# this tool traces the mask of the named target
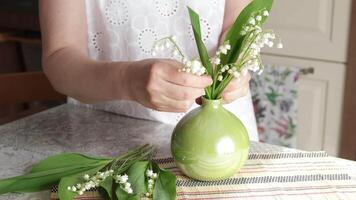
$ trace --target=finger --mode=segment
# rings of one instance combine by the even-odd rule
[[[184,65],[182,63],[177,61],[178,60],[170,59],[162,59],[163,62],[169,65],[176,67],[178,69],[182,67]]]
[[[243,97],[247,95],[249,90],[249,84],[247,84],[242,87],[236,90],[229,92],[223,93],[222,96],[224,103],[230,103],[234,101],[239,98]]]
[[[211,85],[212,81],[211,77],[207,76],[199,76],[188,73],[183,72],[179,72],[177,68],[178,68],[177,65],[173,66],[171,66],[175,63],[171,61],[169,65],[167,61],[167,66],[165,66],[162,70],[162,72],[161,77],[168,82],[174,83],[174,84],[188,87],[201,88],[205,88]]]
[[[186,112],[189,110],[192,105],[194,101],[190,100],[179,101],[179,100],[172,99],[164,95],[161,95],[161,102],[155,105],[158,105],[153,108],[159,111],[170,112],[175,112],[179,113]]]
[[[194,100],[199,97],[204,95],[205,93],[204,89],[191,87],[187,87],[179,85],[174,84],[170,82],[168,82],[164,80],[160,80],[159,85],[160,85],[162,94],[163,94],[168,97],[177,100]]]
[[[249,73],[245,76],[243,76],[238,79],[233,79],[229,84],[224,91],[225,92],[230,92],[238,89],[245,86],[251,79],[251,77]]]
[[[205,88],[211,85],[212,84],[212,80],[210,77],[206,76],[197,76],[189,73],[181,72],[174,72],[168,77],[166,77],[166,81],[179,85],[180,85],[188,87],[201,88]]]

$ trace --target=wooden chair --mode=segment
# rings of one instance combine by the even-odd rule
[[[12,105],[25,105],[23,110],[22,108],[20,112],[17,111],[12,113],[4,118],[0,118],[0,124],[8,122],[43,110],[48,109],[48,107],[35,102],[43,102],[52,101],[65,102],[65,96],[55,91],[51,85],[47,78],[42,71],[32,72],[27,72],[24,68],[23,72],[13,73],[0,73],[0,105],[4,107]],[[40,44],[41,42],[40,38],[32,38],[24,37],[18,34],[10,33],[0,33],[0,42],[13,42],[18,44],[22,43],[29,44]],[[25,106],[28,105],[32,105],[34,104],[37,106]],[[26,109],[26,107],[31,107],[31,109]]]
[[[0,104],[10,104],[40,101],[57,100],[61,100],[65,99],[65,96],[55,91],[52,87],[46,76],[45,76],[43,72],[23,72],[19,73],[0,74]]]
[[[21,105],[22,110],[21,108],[8,114],[4,117],[0,117],[0,124],[4,124],[33,114],[47,109],[50,107],[44,105],[38,102],[44,102],[55,101],[56,103],[61,102],[65,102],[66,97],[64,95],[60,94],[53,89],[50,83],[46,77],[43,72],[20,72],[22,73],[0,74],[0,105],[4,106],[8,106]]]
[[[22,34],[18,32],[3,32],[5,33],[0,33],[0,42],[15,42],[19,43],[34,44],[41,44],[41,40],[40,38],[32,37],[28,37],[22,36]]]

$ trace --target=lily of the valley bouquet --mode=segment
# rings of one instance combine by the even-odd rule
[[[205,90],[205,98],[210,99],[220,99],[223,91],[231,81],[232,79],[237,78],[250,72],[256,72],[260,75],[263,71],[263,67],[260,54],[262,48],[267,47],[271,48],[275,46],[278,48],[283,48],[281,41],[272,30],[263,30],[262,26],[268,17],[272,4],[272,0],[255,0],[244,9],[228,32],[223,43],[217,50],[214,56],[210,58],[206,48],[202,40],[199,15],[190,8],[188,8],[192,27],[200,58],[191,60],[186,56],[177,43],[175,36],[164,38],[156,42],[152,51],[154,57],[161,51],[165,51],[170,50],[174,58],[178,59],[184,66],[178,71],[200,75],[206,74],[212,77],[214,83]],[[275,45],[275,40],[279,42]]]
[[[218,49],[214,56],[210,58],[201,38],[200,22],[198,14],[189,8],[189,14],[200,58],[191,60],[180,50],[175,37],[168,37],[156,42],[153,53],[170,48],[175,57],[183,63],[183,67],[179,70],[184,73],[192,73],[198,75],[206,74],[212,77],[214,83],[207,88],[202,107],[190,113],[178,124],[173,133],[171,145],[172,153],[178,167],[188,176],[200,180],[215,180],[227,178],[237,172],[247,158],[249,143],[244,126],[227,111],[220,108],[219,102],[213,101],[221,98],[221,94],[231,80],[246,74],[250,71],[261,73],[263,69],[260,52],[264,46],[272,47],[277,36],[270,30],[265,30],[261,27],[269,15],[273,0],[253,0],[241,13],[227,34],[224,42]],[[87,191],[99,191],[104,198],[110,200],[143,199],[171,200],[176,198],[176,175],[162,168],[152,160],[154,148],[149,145],[145,145],[114,158],[94,157],[76,153],[63,153],[51,156],[34,165],[30,171],[24,175],[0,180],[0,195],[12,192],[33,192],[50,189],[54,187],[58,188],[58,196],[60,200],[71,200],[78,196],[82,195]],[[282,44],[278,42],[277,47],[281,48]]]

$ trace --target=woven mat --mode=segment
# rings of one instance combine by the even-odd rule
[[[266,200],[271,199],[296,199],[300,200],[307,199],[349,199],[356,200],[356,181],[352,180],[347,171],[343,166],[336,163],[334,158],[330,157],[324,152],[283,152],[281,153],[251,153],[244,167],[234,176],[228,179],[220,181],[206,182],[192,180],[184,176],[175,165],[172,158],[157,159],[160,166],[172,171],[177,175],[177,199],[187,199],[191,200],[206,199],[262,199]],[[96,191],[90,191],[75,199],[79,200],[97,200],[101,199]],[[51,195],[51,200],[56,200],[57,196],[56,189],[54,188]]]

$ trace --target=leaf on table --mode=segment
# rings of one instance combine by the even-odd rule
[[[138,194],[129,194],[125,191],[119,186],[117,186],[116,188],[115,195],[116,193],[116,198],[119,200],[140,200],[140,195]]]
[[[118,185],[116,189],[116,195],[119,200],[123,199],[124,200],[129,200],[140,199],[140,196],[146,193],[147,191],[146,179],[145,177],[146,171],[148,167],[149,162],[147,161],[139,161],[130,166],[130,167],[126,172],[129,178],[128,182],[130,183],[132,188],[134,192],[134,194],[130,195],[125,191]]]
[[[108,199],[112,199],[113,198],[113,194],[114,180],[112,176],[107,177],[104,181],[103,180],[100,184],[100,188],[101,186],[105,191],[107,195],[110,198]]]
[[[62,177],[78,173],[92,168],[93,167],[65,167],[67,168],[54,169],[26,174],[26,175],[19,176],[2,180],[0,180],[0,194],[3,194],[11,192],[34,192],[46,189],[50,189],[52,187],[57,184]]]
[[[77,184],[78,183],[82,183],[84,174],[86,174],[93,175],[104,167],[105,167],[105,165],[101,165],[94,168],[89,169],[72,175],[61,178],[58,187],[58,195],[60,200],[71,200],[77,195],[76,193],[69,190],[68,191],[68,186],[72,186]]]
[[[76,153],[64,153],[52,156],[51,156],[41,161],[33,166],[31,172],[35,172],[42,171],[50,169],[63,168],[63,167],[76,166],[83,166],[93,164],[100,162],[104,163],[108,163],[113,160],[109,158],[107,158],[91,157]]]
[[[50,169],[41,171],[31,172],[28,174],[23,175],[20,177],[25,178],[31,178],[40,176],[44,176],[53,174],[58,173],[64,173],[66,172],[71,173],[71,171],[76,170],[82,170],[88,168],[93,168],[99,166],[106,165],[106,163],[98,162],[94,163],[91,163],[86,165],[74,166],[70,166],[58,168]]]
[[[200,21],[199,15],[193,10],[189,7],[188,8],[189,14],[192,27],[195,39],[199,54],[201,61],[203,65],[208,73],[208,74],[212,76],[213,72],[212,64],[210,62],[208,52],[202,40],[201,34]]]
[[[14,184],[18,181],[15,179],[4,179],[6,180],[1,180],[0,183],[0,196],[1,194],[5,194],[11,192],[12,192],[10,188],[12,187],[10,186]]]
[[[139,161],[130,166],[130,167],[127,172],[127,174],[129,178],[129,182],[131,183],[133,191],[137,194],[145,194],[147,191],[146,179],[145,177],[146,171],[148,167],[149,162],[147,161]]]
[[[223,55],[221,58],[221,63],[226,64],[231,63],[235,63],[237,59],[241,49],[241,45],[245,37],[241,35],[241,30],[242,32],[243,27],[248,21],[250,17],[253,12],[258,11],[262,9],[266,9],[269,11],[271,10],[273,2],[273,0],[253,0],[250,4],[243,9],[240,14],[237,18],[232,26],[229,30],[225,38],[225,41],[229,41],[229,43],[231,46],[231,51],[229,51],[227,55]],[[265,22],[266,18],[264,18],[262,22],[262,24]]]
[[[171,172],[167,170],[163,169],[160,168],[156,163],[152,163],[153,167],[153,171],[158,172],[158,178],[156,179],[155,186],[153,193],[153,200],[163,200],[161,199],[168,200],[172,200],[176,199],[176,176]]]

